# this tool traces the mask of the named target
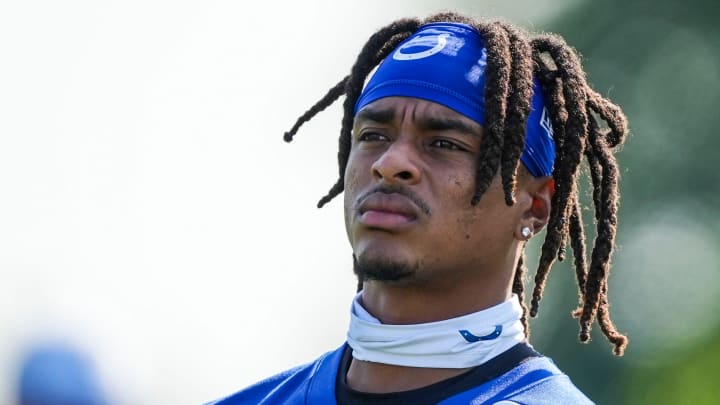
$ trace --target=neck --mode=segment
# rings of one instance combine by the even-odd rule
[[[383,323],[401,325],[425,323],[449,319],[469,314],[494,306],[507,300],[511,295],[512,273],[505,271],[506,277],[484,278],[477,280],[447,280],[443,283],[436,282],[408,285],[375,281],[365,281],[363,288],[363,298],[362,305],[367,311]]]
[[[489,272],[479,271],[450,273],[458,275],[454,278],[449,274],[422,282],[388,282],[369,280],[363,284],[362,307],[383,324],[400,325],[409,325],[435,322],[455,318],[477,312],[497,305],[509,299],[512,294],[511,288],[519,253],[505,258],[504,263],[489,267],[497,270]],[[413,367],[360,360],[353,358],[346,375],[346,380],[349,387],[358,391],[370,393],[383,393],[398,392],[421,388],[466,372],[472,368],[445,368]]]
[[[383,324],[408,325],[440,321],[473,313],[499,304],[507,300],[511,295],[509,286],[504,288],[498,288],[496,294],[477,295],[477,291],[466,298],[464,293],[456,288],[450,293],[446,290],[441,291],[427,290],[420,288],[397,287],[389,286],[385,283],[366,282],[362,293],[362,306]],[[406,391],[424,387],[457,376],[470,370],[473,367],[461,368],[445,368],[411,367],[360,360],[353,358],[346,375],[346,380],[349,387],[357,391],[377,394]]]
[[[382,323],[401,325],[434,322],[462,316],[485,309],[506,301],[512,294],[512,285],[517,264],[525,244],[519,243],[509,247],[504,253],[492,259],[484,258],[482,262],[468,263],[461,269],[437,269],[427,268],[417,271],[422,274],[413,279],[392,282],[372,280],[365,281],[363,285],[363,307]]]
[[[365,292],[356,297],[352,314],[353,319],[348,336],[348,341],[352,348],[359,350],[359,356],[354,352],[346,377],[346,384],[357,391],[369,393],[386,393],[407,391],[427,386],[459,375],[497,355],[524,339],[519,319],[521,312],[516,298],[490,309],[463,317],[422,325],[388,325],[391,329],[387,329],[375,320],[370,320],[359,305]],[[488,326],[501,325],[500,334],[483,342],[476,342],[471,347],[454,333],[444,337],[446,331],[458,331],[465,325],[470,328],[479,327],[487,331]],[[415,349],[420,356],[410,361],[407,357]],[[399,351],[395,349],[396,342],[407,346]],[[390,346],[382,348],[378,343],[387,341]],[[411,342],[414,338],[419,338],[420,346]],[[425,336],[434,340],[429,347]],[[462,352],[472,347],[474,351],[464,354]],[[365,324],[355,319],[364,319]],[[403,333],[396,328],[405,328]],[[423,358],[422,353],[431,356]],[[457,348],[464,347],[456,352]]]

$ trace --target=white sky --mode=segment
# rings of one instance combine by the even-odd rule
[[[443,7],[456,7],[476,15],[502,15],[523,25],[540,24],[559,9],[548,7],[549,1],[517,1],[510,9],[502,0],[481,2],[469,8],[456,1],[371,1],[358,2],[122,1],[19,1],[0,4],[0,403],[11,403],[16,363],[27,342],[48,337],[67,338],[84,346],[93,357],[117,404],[195,404],[223,396],[261,378],[311,359],[343,343],[349,303],[355,288],[339,198],[320,211],[314,205],[336,179],[336,142],[340,118],[339,103],[303,128],[292,145],[284,144],[281,136],[301,113],[347,73],[359,48],[374,30],[400,16],[424,16]]]

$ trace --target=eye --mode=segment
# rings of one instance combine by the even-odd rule
[[[466,149],[453,142],[446,139],[437,139],[433,141],[432,140],[431,146],[440,148],[445,149],[463,151],[467,150]]]
[[[363,142],[377,142],[384,141],[388,140],[387,136],[381,134],[376,132],[366,131],[368,132],[363,132],[359,134],[358,139],[358,141]]]

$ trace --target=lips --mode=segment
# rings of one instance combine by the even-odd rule
[[[420,210],[408,197],[398,193],[387,193],[377,192],[370,195],[362,201],[358,208],[359,220],[363,225],[373,228],[387,229],[389,230],[406,226],[417,220]]]

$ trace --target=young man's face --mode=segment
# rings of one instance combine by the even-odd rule
[[[351,150],[345,174],[345,210],[346,228],[357,262],[356,268],[365,278],[416,282],[459,279],[465,272],[500,271],[492,268],[517,254],[514,233],[521,214],[517,204],[511,208],[506,205],[498,175],[477,206],[470,205],[475,186],[477,159],[483,131],[479,124],[442,105],[419,99],[404,97],[387,97],[369,104],[355,115]]]

